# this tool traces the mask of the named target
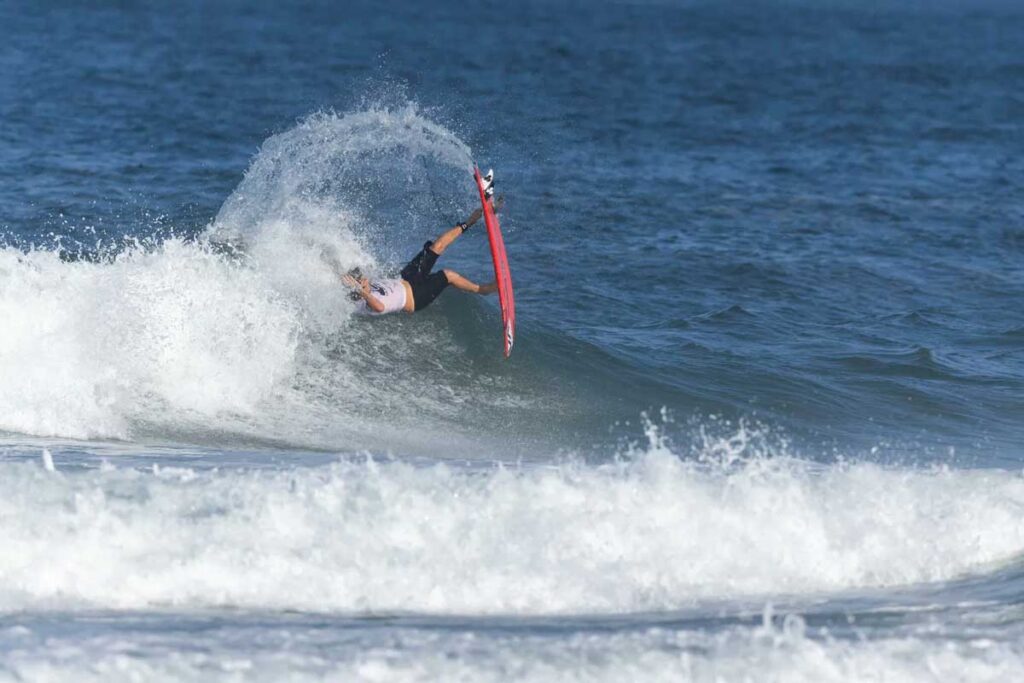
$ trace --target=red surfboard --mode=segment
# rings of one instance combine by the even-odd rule
[[[487,231],[496,279],[504,333],[504,355],[507,359],[511,353],[514,342],[515,330],[515,312],[514,297],[511,276],[502,234],[498,220],[490,201],[485,196],[485,186],[479,169],[474,165],[474,176],[481,199],[483,215]]]

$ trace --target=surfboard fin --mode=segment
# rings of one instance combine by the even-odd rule
[[[487,173],[482,178],[484,185],[484,193],[485,197],[489,198],[493,197],[494,191],[494,174],[493,169],[489,169]]]

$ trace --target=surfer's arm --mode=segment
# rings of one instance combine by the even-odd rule
[[[384,312],[385,307],[383,303],[367,290],[362,290],[360,294],[369,308],[378,313]]]
[[[350,275],[344,275],[341,280],[356,292],[366,303],[369,308],[375,312],[380,313],[384,311],[385,305],[370,292],[369,281],[365,279],[361,282]]]

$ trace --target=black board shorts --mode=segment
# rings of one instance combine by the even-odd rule
[[[443,270],[435,273],[431,273],[439,255],[432,250],[433,241],[427,241],[422,249],[400,272],[400,277],[409,283],[413,294],[415,311],[422,310],[435,300],[449,284],[447,277]]]

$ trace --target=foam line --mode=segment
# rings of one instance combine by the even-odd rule
[[[399,462],[350,462],[293,471],[262,471],[163,469],[48,472],[36,462],[0,465],[0,608],[128,608],[232,606],[338,612],[389,612],[538,614],[676,609],[706,598],[813,593],[944,580],[1010,560],[1024,549],[1024,526],[1020,522],[1024,480],[1006,472],[889,470],[868,463],[817,469],[801,461],[779,458],[718,467],[683,462],[668,452],[654,449],[625,463],[599,467],[570,463],[538,468],[465,470],[439,465],[417,467]]]

